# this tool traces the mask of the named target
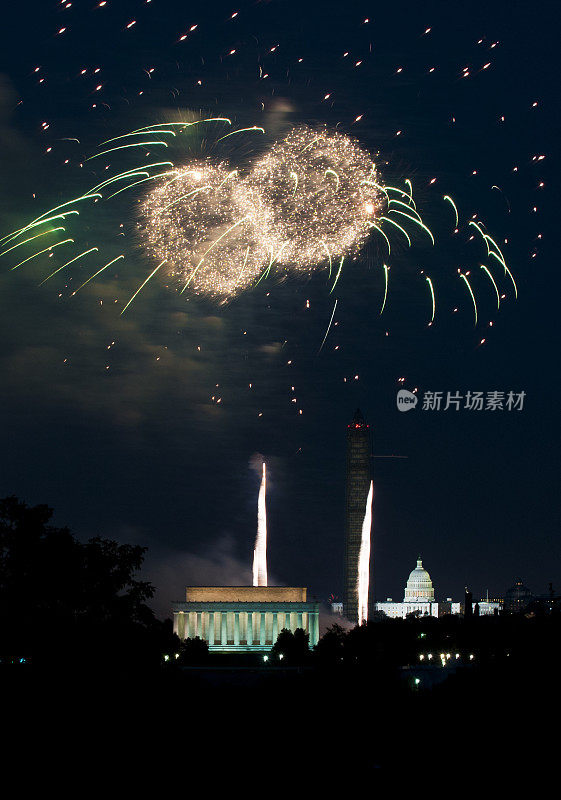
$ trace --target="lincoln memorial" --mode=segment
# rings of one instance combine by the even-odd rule
[[[309,646],[313,647],[319,640],[319,603],[307,601],[307,588],[253,586],[249,587],[186,587],[186,601],[173,603],[174,631],[181,639],[199,637],[207,642],[210,651],[236,652],[263,651],[270,649],[283,628],[293,632],[300,627],[309,635]]]

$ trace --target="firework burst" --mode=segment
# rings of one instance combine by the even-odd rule
[[[383,194],[378,188],[376,167],[370,155],[349,136],[325,129],[315,130],[306,125],[291,130],[284,140],[276,142],[262,158],[256,161],[247,177],[241,184],[244,204],[249,205],[254,215],[260,217],[260,234],[264,245],[273,255],[275,262],[297,270],[313,270],[318,266],[358,251],[367,239],[373,222],[380,213],[383,203]]]
[[[145,198],[140,207],[139,233],[144,252],[152,259],[166,262],[165,272],[177,281],[181,293],[189,287],[193,292],[223,297],[232,295],[248,287],[260,274],[267,257],[266,251],[256,238],[256,217],[241,207],[236,170],[229,169],[225,164],[212,165],[206,161],[195,161],[184,167],[177,169],[174,177],[152,190]]]
[[[129,256],[128,252],[104,260],[98,246],[69,253],[70,246],[80,247],[79,231],[69,231],[88,205],[95,207],[101,202],[126,202],[129,211],[134,208],[136,238],[149,265],[123,312],[156,275],[179,290],[225,302],[271,276],[302,275],[322,270],[327,273],[333,293],[349,260],[355,258],[368,242],[377,239],[381,249],[380,263],[414,246],[423,238],[430,249],[437,244],[434,234],[421,218],[409,179],[400,186],[384,184],[371,154],[353,137],[327,128],[296,127],[271,145],[265,154],[236,167],[217,147],[253,133],[264,134],[264,128],[253,126],[222,132],[232,122],[224,117],[152,124],[104,141],[86,161],[94,163],[102,156],[122,160],[138,153],[151,157],[154,145],[173,160],[158,160],[119,169],[78,196],[51,209],[0,240],[2,257],[22,254],[11,270],[61,254],[63,263],[41,280],[42,284],[69,267],[81,266],[95,252],[101,261],[72,294]],[[454,235],[465,229],[485,247],[488,264],[480,267],[496,293],[498,307],[502,298],[494,268],[499,268],[518,291],[502,250],[480,221],[462,225],[455,201],[447,194],[443,199],[454,210]],[[437,314],[437,290],[440,279],[421,270],[430,294],[431,326]],[[468,278],[470,271],[456,269],[474,309],[474,321],[478,322],[476,288]],[[383,263],[384,287],[380,314],[387,308],[390,264]],[[186,159],[196,131],[204,131],[194,145],[204,142],[202,155]]]

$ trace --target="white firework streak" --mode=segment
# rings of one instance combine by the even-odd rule
[[[368,616],[369,579],[370,565],[371,536],[372,514],[373,488],[373,481],[371,481],[368,497],[366,503],[365,514],[362,527],[362,535],[358,566],[358,578],[357,582],[358,604],[358,620],[359,624],[367,622]]]
[[[266,466],[263,461],[263,466],[262,479],[258,499],[258,522],[257,535],[254,548],[253,571],[253,586],[267,586],[267,562],[266,558],[267,540],[266,499]]]

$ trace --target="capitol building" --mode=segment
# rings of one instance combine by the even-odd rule
[[[411,572],[406,584],[403,602],[394,602],[391,597],[384,602],[376,602],[376,611],[382,612],[390,618],[404,618],[409,614],[416,612],[421,616],[430,616],[437,617],[444,614],[461,614],[461,604],[450,599],[445,602],[439,603],[435,601],[435,594],[433,584],[428,571],[423,567],[421,557],[418,557],[416,566]]]

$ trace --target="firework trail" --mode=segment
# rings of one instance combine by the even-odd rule
[[[434,321],[435,316],[436,304],[433,284],[431,279],[429,276],[425,276],[427,282],[429,286],[431,296],[432,308],[432,313],[430,323],[431,326]]]
[[[329,334],[335,313],[338,301],[336,298],[333,308],[332,312],[327,329],[317,354],[319,356],[322,350],[326,340]]]
[[[460,272],[459,276],[464,282],[469,292],[473,304],[474,316],[474,327],[476,327],[478,322],[478,309],[476,299],[471,285],[466,275]]]
[[[253,586],[267,586],[267,563],[266,559],[267,541],[266,497],[266,465],[263,461],[262,470],[262,479],[258,499],[258,524],[257,533],[254,550],[253,569]]]
[[[388,290],[388,266],[385,264],[383,264],[384,274],[384,294],[381,308],[380,315],[382,315],[384,311],[386,303]]]
[[[371,481],[370,487],[366,503],[365,512],[362,528],[362,534],[360,551],[359,555],[357,588],[358,600],[358,620],[359,624],[367,622],[368,618],[369,581],[370,569],[371,534],[372,516],[373,488],[373,481]]]

